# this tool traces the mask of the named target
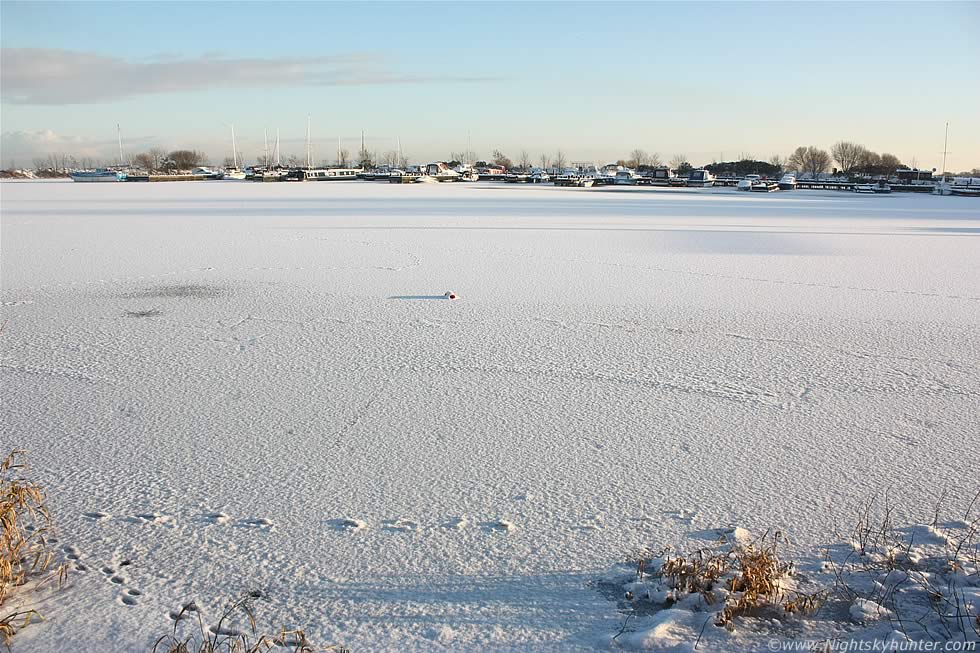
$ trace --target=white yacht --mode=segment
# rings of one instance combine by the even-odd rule
[[[633,170],[627,168],[617,171],[613,180],[613,183],[617,185],[636,185],[639,177]]]
[[[703,169],[695,169],[690,172],[688,176],[686,185],[689,187],[700,187],[704,188],[714,186],[715,176],[710,171]]]
[[[739,180],[735,188],[740,191],[748,191],[752,190],[753,184],[761,179],[760,175],[754,174],[749,174],[751,175],[746,175],[743,179]]]
[[[446,162],[439,161],[430,163],[425,167],[424,173],[429,177],[440,182],[448,182],[459,181],[462,176],[459,172],[450,168]]]
[[[780,190],[796,190],[797,183],[795,175],[790,174],[786,174],[778,181],[778,186]]]

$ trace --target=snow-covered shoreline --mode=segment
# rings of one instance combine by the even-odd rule
[[[594,585],[608,567],[643,546],[685,545],[696,532],[737,525],[759,533],[778,527],[813,555],[868,497],[886,492],[896,495],[900,525],[926,521],[946,489],[951,512],[966,510],[980,453],[980,217],[970,199],[918,196],[861,197],[813,191],[750,198],[731,191],[696,193],[592,192],[482,185],[292,184],[77,185],[4,182],[1,197],[3,446],[30,449],[32,465],[49,492],[60,541],[86,568],[39,605],[47,620],[18,634],[14,650],[144,650],[171,626],[169,613],[191,599],[214,612],[242,590],[261,589],[260,617],[269,624],[306,627],[313,640],[364,650],[589,650],[606,645],[624,617]],[[451,289],[459,301],[427,301]]]

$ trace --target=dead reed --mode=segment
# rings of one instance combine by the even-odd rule
[[[61,564],[50,570],[56,557],[47,540],[52,528],[51,519],[45,504],[46,497],[42,487],[22,476],[27,468],[24,451],[14,450],[0,462],[0,550],[0,610],[13,590],[33,580],[43,581],[56,576],[60,585],[66,581],[67,565]],[[40,615],[34,610],[16,610],[12,612],[0,611],[0,639],[8,648],[11,640],[16,631]]]

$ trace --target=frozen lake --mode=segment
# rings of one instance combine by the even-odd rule
[[[961,510],[973,495],[980,448],[980,204],[968,198],[799,191],[760,196],[728,190],[567,189],[474,184],[90,184],[26,182],[2,184],[2,449],[28,448],[35,473],[48,489],[61,544],[74,550],[88,571],[73,571],[69,587],[40,608],[48,620],[17,635],[15,650],[144,650],[173,625],[167,613],[192,599],[212,614],[232,595],[258,588],[262,622],[305,627],[314,640],[364,650],[589,650],[623,623],[615,605],[593,586],[596,573],[640,547],[680,543],[705,529],[736,524],[758,532],[774,526],[814,552],[872,494],[892,494],[902,518],[923,520],[945,490]],[[459,293],[458,301],[430,299],[447,291]]]

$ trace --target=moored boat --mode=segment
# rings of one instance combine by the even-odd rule
[[[714,186],[715,177],[710,171],[703,169],[696,169],[689,172],[686,184],[688,187],[703,188]]]
[[[797,184],[795,176],[791,174],[787,174],[782,176],[778,183],[779,190],[796,190]]]
[[[125,174],[111,169],[100,168],[93,171],[78,171],[70,173],[71,179],[76,182],[118,182],[125,179]]]
[[[778,183],[774,181],[765,179],[758,179],[752,183],[750,190],[753,192],[773,192],[779,190]]]
[[[433,180],[441,182],[451,182],[460,181],[461,177],[460,173],[449,167],[446,162],[439,161],[427,164],[424,170],[424,174]]]
[[[191,172],[191,176],[200,177],[204,180],[220,180],[224,178],[225,174],[223,171],[214,171],[207,167],[196,167]]]
[[[639,177],[636,172],[630,169],[623,169],[617,171],[612,182],[617,185],[636,185],[638,181]]]
[[[748,174],[743,179],[739,180],[736,186],[736,190],[741,191],[751,191],[754,183],[760,180],[762,176],[755,174]]]

